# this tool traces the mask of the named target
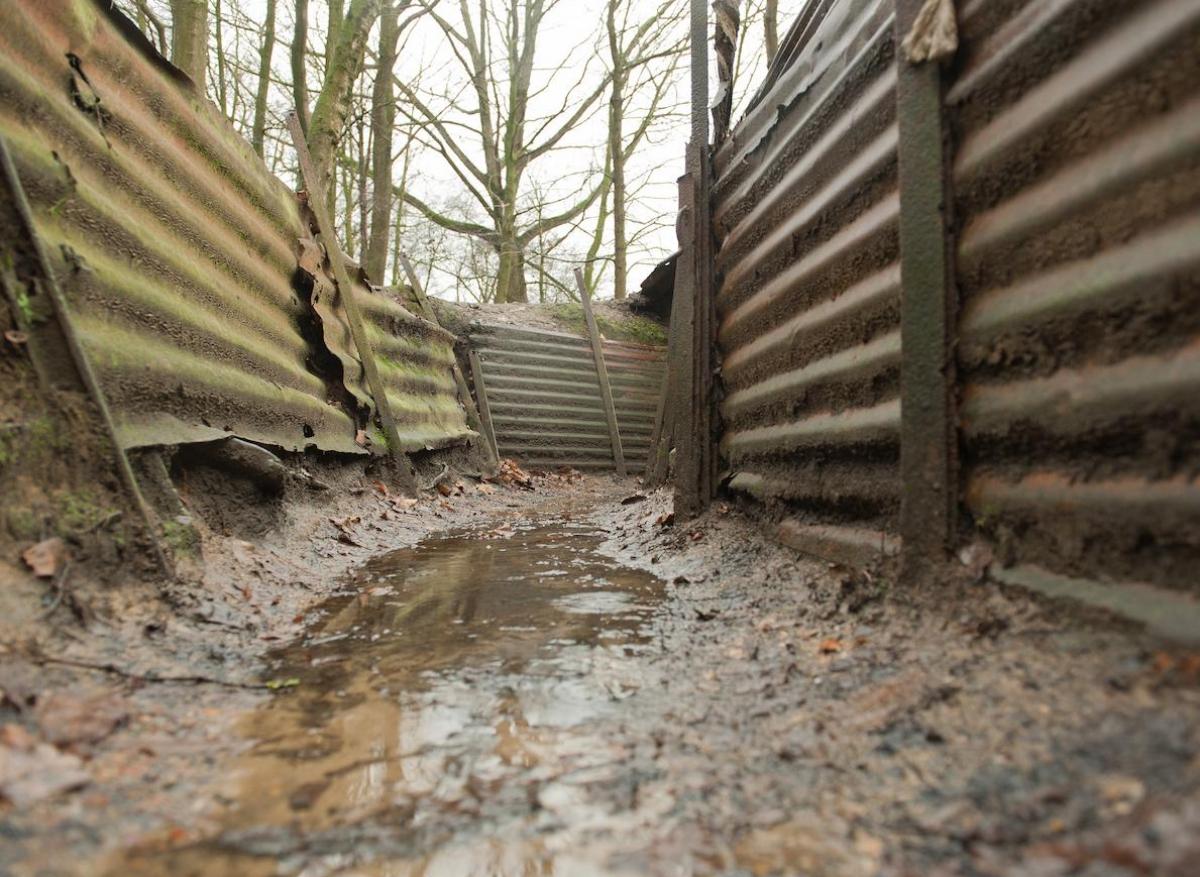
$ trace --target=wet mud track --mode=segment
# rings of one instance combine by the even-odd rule
[[[596,828],[603,826],[637,789],[610,787],[627,752],[605,732],[622,719],[624,701],[656,680],[637,656],[662,648],[654,636],[665,584],[649,573],[618,566],[595,551],[604,535],[585,525],[560,522],[439,537],[376,559],[356,576],[354,593],[332,599],[309,615],[315,619],[302,639],[268,656],[275,697],[241,721],[236,730],[254,745],[234,765],[220,795],[229,801],[221,829],[211,839],[165,853],[132,854],[111,867],[110,873],[215,874],[327,873],[353,868],[355,873],[403,874],[600,873],[596,862],[574,861],[570,848],[551,849],[539,838],[570,826]]]
[[[896,589],[886,574],[862,574],[802,557],[764,538],[761,522],[723,505],[687,525],[671,523],[669,494],[632,495],[626,483],[601,496],[572,488],[565,503],[546,506],[504,493],[506,514],[481,513],[462,528],[396,552],[388,519],[337,594],[324,590],[297,637],[265,636],[274,652],[234,652],[204,672],[253,683],[250,688],[188,683],[154,685],[90,674],[125,704],[128,722],[84,753],[91,784],[31,808],[0,809],[0,874],[8,855],[16,875],[442,875],[684,875],[844,877],[1193,877],[1200,861],[1200,656],[974,578]]]

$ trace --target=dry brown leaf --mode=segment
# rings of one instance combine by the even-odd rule
[[[40,542],[25,550],[22,555],[22,559],[29,567],[35,575],[41,578],[53,578],[59,571],[68,558],[68,550],[64,541],[60,538],[55,537]]]
[[[842,645],[841,641],[835,638],[827,638],[820,643],[817,650],[822,654],[830,654],[838,652],[842,650]]]

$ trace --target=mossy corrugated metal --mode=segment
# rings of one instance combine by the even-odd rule
[[[309,309],[294,287],[299,238],[307,234],[294,193],[275,177],[212,105],[103,0],[78,0],[49,4],[36,0],[10,0],[0,32],[0,130],[9,142],[35,212],[36,227],[55,257],[54,266],[115,413],[122,442],[131,447],[205,440],[231,434],[292,450],[310,447],[357,454],[358,412],[344,409],[340,389],[312,370],[313,353],[301,330]],[[362,287],[358,292],[368,313],[407,450],[461,441],[471,436],[455,396],[449,336]],[[371,404],[358,373],[344,376],[364,404]],[[327,336],[346,334],[340,325],[327,329]]]

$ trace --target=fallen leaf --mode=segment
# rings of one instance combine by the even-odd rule
[[[693,541],[700,541],[703,537],[703,533],[699,531],[691,531],[689,534],[689,538]]]
[[[383,497],[387,498],[390,494],[389,487],[381,481],[375,481],[371,484]]]
[[[16,330],[9,330],[4,332],[4,338],[15,347],[20,347],[28,342],[28,337],[26,333]]]
[[[659,526],[670,526],[674,524],[675,517],[673,512],[670,512],[659,515],[655,520],[655,524]]]
[[[454,488],[450,485],[444,482],[440,482],[435,485],[437,492],[443,496],[448,497],[454,493]]]
[[[409,497],[397,497],[390,500],[394,509],[401,511],[406,511],[415,507],[418,503],[417,499]]]
[[[285,688],[298,687],[301,683],[301,679],[294,677],[283,679],[274,679],[265,683],[266,688],[272,690],[277,690]]]
[[[68,550],[64,541],[60,538],[56,537],[39,542],[23,551],[22,558],[36,576],[42,578],[52,578],[60,571],[68,556]]]
[[[480,494],[491,495],[496,493],[496,489],[492,484],[480,483],[475,487]]]
[[[831,654],[841,651],[842,647],[842,643],[837,638],[827,638],[820,643],[817,650],[822,654]]]

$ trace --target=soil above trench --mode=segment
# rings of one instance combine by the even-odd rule
[[[1200,853],[1200,662],[1098,618],[1086,619],[987,583],[941,582],[920,599],[890,590],[887,580],[807,560],[764,539],[756,522],[724,504],[686,527],[672,522],[668,496],[612,479],[547,478],[530,491],[507,487],[398,505],[367,484],[336,513],[282,537],[208,545],[204,585],[166,611],[113,595],[86,632],[65,624],[55,635],[17,641],[5,657],[5,733],[23,732],[77,758],[85,776],[68,790],[25,807],[0,804],[0,870],[38,874],[874,874],[1192,874]],[[49,654],[120,669],[120,673],[34,663]],[[513,567],[492,560],[497,551],[524,558]]]

